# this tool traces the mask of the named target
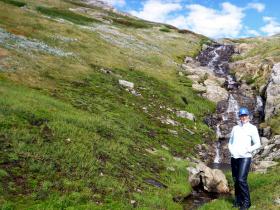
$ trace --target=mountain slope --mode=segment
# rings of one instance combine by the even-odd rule
[[[195,56],[207,38],[187,31],[181,31],[167,25],[148,22],[120,14],[78,1],[28,1],[0,0],[0,113],[1,117],[0,128],[1,154],[0,159],[0,205],[5,209],[96,209],[126,209],[134,206],[140,209],[151,208],[181,209],[181,205],[173,201],[172,197],[185,196],[190,192],[190,186],[186,183],[188,158],[193,152],[193,147],[204,140],[212,138],[212,132],[203,122],[203,117],[214,110],[215,105],[199,97],[191,88],[192,82],[179,74],[180,64],[185,56]],[[176,113],[179,109],[195,114],[195,121],[178,117]],[[125,88],[119,84],[119,79],[135,83],[133,88]]]

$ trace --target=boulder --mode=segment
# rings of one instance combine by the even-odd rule
[[[266,96],[265,115],[265,119],[266,121],[273,116],[278,113],[278,112],[280,108],[280,63],[278,63],[273,66],[271,74],[268,85],[266,91]]]
[[[215,85],[209,85],[207,86],[206,87],[206,93],[203,94],[203,98],[204,97],[216,103],[220,102],[218,101],[226,100],[228,97],[228,91],[225,89],[219,86]]]
[[[191,120],[192,121],[196,120],[195,119],[195,118],[194,114],[190,113],[186,111],[177,111],[176,114],[177,117],[179,117]]]
[[[189,181],[192,187],[196,187],[202,185],[204,190],[208,191],[209,192],[224,193],[228,193],[229,191],[228,183],[225,176],[221,170],[217,169],[212,169],[206,166],[204,163],[201,162],[196,165],[196,169],[192,167],[188,168],[189,174]]]

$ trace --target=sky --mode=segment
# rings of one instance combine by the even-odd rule
[[[157,22],[170,24],[182,29],[187,29],[207,36],[213,38],[236,38],[262,36],[269,36],[280,33],[280,0],[103,0],[112,5],[119,10],[133,15],[146,20]]]

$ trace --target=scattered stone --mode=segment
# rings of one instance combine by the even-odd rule
[[[134,83],[124,80],[119,80],[119,84],[124,87],[126,88],[133,89],[134,87]]]
[[[174,157],[172,158],[176,161],[182,161],[182,158],[178,157]]]
[[[167,170],[174,172],[175,170],[175,168],[173,167],[167,167]]]
[[[156,154],[157,153],[157,149],[153,148],[149,149],[150,148],[144,150],[151,154]]]
[[[168,132],[174,135],[178,135],[178,132],[175,130],[168,129]]]
[[[168,151],[170,149],[165,145],[161,145],[162,148]]]
[[[140,92],[139,94],[136,90],[133,89],[129,91],[130,93],[136,96],[142,96]]]
[[[158,118],[161,122],[163,124],[169,125],[176,126],[180,125],[179,122],[176,121],[169,118],[169,117],[166,118],[162,116],[159,118]]]
[[[279,206],[280,204],[280,198],[278,198],[274,200],[274,203]]]
[[[8,32],[1,28],[0,29],[0,45],[2,45],[9,49],[21,50],[25,50],[27,53],[31,53],[31,50],[35,51],[39,51],[47,53],[58,56],[66,57],[67,56],[71,56],[75,55],[71,52],[65,52],[60,49],[52,47],[41,41],[34,39],[29,39],[23,36],[15,35]]]
[[[185,127],[184,126],[184,130],[188,132],[192,135],[193,135],[195,134],[196,133],[191,130]]]
[[[177,74],[180,76],[184,76],[184,75],[181,71]]]
[[[190,113],[186,111],[177,111],[176,113],[177,117],[179,117],[191,120],[191,121],[195,121],[195,118],[194,114]]]

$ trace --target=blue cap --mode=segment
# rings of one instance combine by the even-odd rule
[[[250,114],[249,111],[246,107],[241,107],[239,110],[239,116],[244,115],[249,115]]]

